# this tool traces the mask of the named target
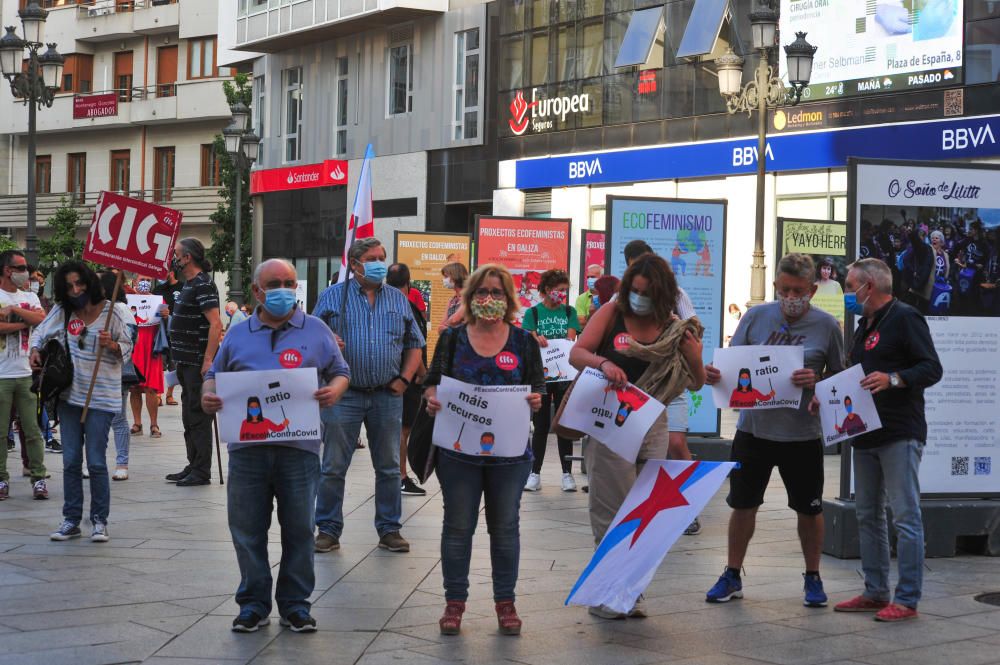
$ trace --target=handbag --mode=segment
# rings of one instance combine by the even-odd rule
[[[433,472],[436,465],[437,447],[433,443],[433,434],[435,418],[427,413],[426,408],[427,400],[423,399],[416,418],[412,427],[407,445],[407,457],[410,467],[417,476],[420,484],[424,484]],[[455,351],[457,334],[451,330],[447,335],[445,351],[447,360],[445,374],[450,375]]]
[[[162,356],[168,359],[170,350],[169,338],[167,330],[167,322],[161,319],[152,347],[152,354],[155,356]]]
[[[33,374],[31,390],[39,396],[39,405],[58,399],[62,392],[70,388],[73,383],[74,368],[66,339],[70,314],[69,310],[63,310],[64,316],[64,337],[62,342],[56,338],[49,339],[40,351],[42,362],[42,368]]]

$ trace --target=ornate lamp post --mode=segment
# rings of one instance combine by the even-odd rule
[[[0,40],[0,70],[9,83],[13,96],[28,105],[28,162],[26,228],[26,252],[28,262],[37,266],[38,257],[36,215],[36,111],[43,107],[51,107],[61,83],[65,58],[57,52],[55,43],[48,43],[46,52],[39,54],[43,46],[44,30],[48,12],[40,7],[36,0],[32,0],[28,6],[18,12],[22,24],[24,39],[17,35],[15,26],[6,26],[6,33]]]
[[[247,130],[247,124],[250,117],[250,110],[240,101],[230,107],[233,120],[231,125],[223,130],[223,134],[227,152],[230,156],[237,171],[236,176],[234,204],[235,225],[234,234],[235,246],[231,271],[229,299],[241,306],[245,303],[245,295],[242,288],[243,275],[241,253],[242,219],[242,181],[244,172],[249,171],[259,156],[260,139],[251,129]]]
[[[768,109],[797,104],[809,82],[816,47],[805,41],[806,33],[798,32],[796,41],[785,47],[790,88],[786,87],[775,68],[770,65],[771,52],[777,47],[776,40],[779,14],[768,3],[750,14],[753,48],[758,52],[759,60],[754,79],[742,85],[742,72],[744,59],[730,50],[716,60],[721,95],[726,99],[728,113],[746,112],[750,116],[756,109],[758,116],[757,182],[754,253],[751,274],[751,306],[763,303],[765,298],[765,268],[764,235],[767,116]]]

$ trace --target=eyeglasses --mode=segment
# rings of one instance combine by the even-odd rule
[[[269,290],[281,288],[285,288],[292,289],[296,288],[297,280],[291,279],[293,280],[271,280],[264,284],[263,283],[264,290]]]
[[[478,298],[485,298],[491,296],[497,299],[505,298],[506,294],[504,290],[499,288],[495,289],[480,288],[474,291],[474,295]]]

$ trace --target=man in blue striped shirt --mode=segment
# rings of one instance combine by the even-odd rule
[[[338,404],[322,412],[325,425],[321,481],[316,508],[317,538],[314,546],[318,553],[338,549],[343,526],[343,507],[346,474],[354,452],[362,424],[366,427],[376,479],[375,496],[375,527],[380,538],[379,547],[393,552],[409,552],[409,544],[401,535],[401,484],[399,466],[399,447],[402,413],[402,396],[421,364],[421,349],[425,343],[405,295],[397,289],[383,286],[387,270],[385,249],[377,238],[364,238],[353,243],[347,254],[352,278],[328,288],[320,296],[313,314],[325,321],[335,333],[351,371],[350,387]]]

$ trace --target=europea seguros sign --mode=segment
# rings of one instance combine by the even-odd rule
[[[556,129],[556,122],[565,123],[569,114],[588,113],[591,109],[591,95],[587,93],[553,97],[539,96],[539,88],[531,88],[531,102],[525,100],[524,90],[517,90],[513,99],[509,106],[510,116],[508,122],[511,132],[516,136],[522,136],[530,129],[536,133]]]

